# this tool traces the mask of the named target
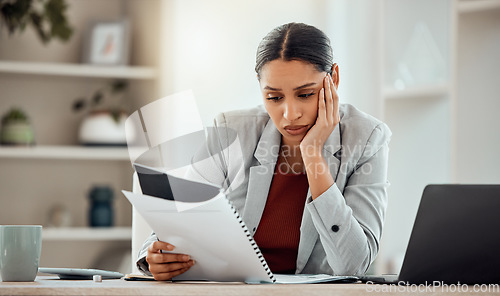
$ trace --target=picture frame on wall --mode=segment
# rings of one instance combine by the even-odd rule
[[[129,61],[130,31],[130,25],[128,20],[122,19],[123,20],[109,21],[96,21],[91,23],[88,28],[84,44],[84,49],[83,62],[85,63],[99,65],[127,65]]]

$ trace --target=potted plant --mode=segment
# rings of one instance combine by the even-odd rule
[[[24,111],[19,108],[13,108],[9,111],[2,117],[1,122],[2,125],[0,131],[0,141],[2,145],[35,145],[34,133],[33,129],[28,117]]]
[[[116,80],[100,89],[96,90],[90,98],[80,98],[76,99],[73,105],[73,109],[76,113],[85,110],[87,112],[80,125],[78,139],[81,144],[89,146],[126,146],[125,125],[125,121],[129,114],[123,109],[123,92],[128,86],[127,81]]]
[[[68,41],[73,33],[73,29],[69,24],[67,20],[66,14],[67,5],[65,0],[0,0],[0,30],[5,25],[10,35],[18,31],[22,32],[28,26],[33,27],[41,41],[45,44],[49,42],[52,38],[57,38],[63,41]]]

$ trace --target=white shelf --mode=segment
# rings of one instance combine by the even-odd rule
[[[75,146],[42,146],[22,147],[0,146],[0,159],[4,158],[17,159],[49,159],[82,160],[106,160],[129,161],[129,156],[128,149],[125,147],[97,147]]]
[[[47,75],[82,77],[107,78],[138,79],[155,79],[157,75],[157,72],[155,68],[148,67],[126,66],[104,66],[81,64],[48,63],[34,62],[1,61],[0,61],[0,73],[11,73],[24,74]]]
[[[449,92],[449,86],[444,83],[440,83],[442,84],[427,85],[416,87],[410,87],[406,89],[401,90],[390,87],[385,87],[383,94],[385,100],[391,100],[410,99],[430,97],[438,97],[447,95]]]
[[[458,2],[458,11],[461,13],[475,12],[482,11],[486,11],[494,9],[500,9],[500,1],[498,0],[472,0],[474,1],[469,0],[465,1],[463,0]]]
[[[131,240],[132,235],[132,231],[131,227],[99,227],[95,228],[85,227],[68,227],[66,228],[44,228],[42,231],[42,239],[45,241],[53,241],[68,240],[72,241],[77,240],[81,240],[106,241],[111,241],[122,240],[124,241]]]

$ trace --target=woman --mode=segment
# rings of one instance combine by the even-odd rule
[[[339,68],[334,62],[329,40],[324,33],[314,27],[298,23],[289,23],[274,29],[261,42],[257,52],[256,69],[265,107],[223,113],[216,118],[216,127],[236,130],[241,146],[243,159],[235,160],[242,165],[239,174],[231,171],[231,162],[223,176],[240,175],[242,184],[228,196],[251,231],[273,273],[293,273],[351,275],[365,273],[378,251],[387,201],[387,176],[388,144],[391,133],[385,124],[349,105],[339,104],[337,90],[339,83]],[[154,235],[145,243],[137,262],[141,270],[151,273],[157,280],[166,280],[186,272],[194,263],[188,255],[161,253],[161,250],[172,251],[176,248],[167,242],[158,241]],[[222,180],[209,180],[220,184]]]

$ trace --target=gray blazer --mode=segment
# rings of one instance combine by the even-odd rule
[[[387,203],[387,186],[388,144],[392,133],[384,123],[348,104],[341,104],[339,108],[341,120],[324,145],[323,153],[335,182],[330,188],[313,201],[309,190],[300,229],[300,240],[295,273],[314,274],[323,273],[337,275],[357,275],[365,273],[378,252]],[[215,120],[215,130],[222,132],[212,133],[207,142],[208,151],[212,151],[210,146],[229,140],[224,136],[226,128],[235,131],[240,149],[226,149],[222,154],[222,163],[216,163],[221,157],[214,157],[212,169],[200,168],[190,171],[190,178],[199,177],[203,180],[217,184],[225,184],[229,198],[241,215],[249,230],[256,232],[265,206],[277,159],[281,142],[281,135],[263,107],[259,106],[253,109],[234,111],[220,114]],[[139,254],[137,265],[143,272],[148,273],[145,258],[149,244],[158,239],[153,233],[145,243]]]

